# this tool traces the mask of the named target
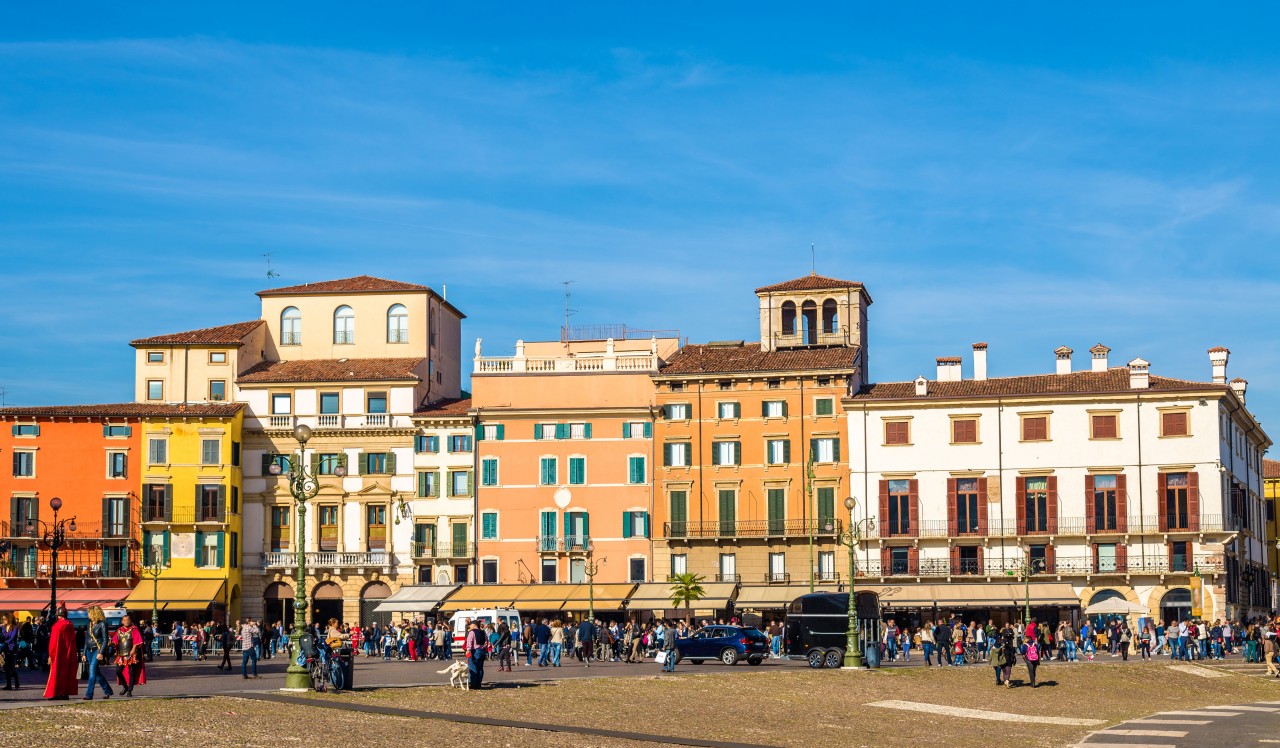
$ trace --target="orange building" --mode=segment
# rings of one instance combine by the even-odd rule
[[[597,611],[618,610],[635,583],[651,579],[650,556],[654,402],[651,376],[678,345],[676,337],[663,338],[517,343],[515,357],[481,357],[477,348],[471,411],[477,420],[477,551],[479,583],[498,588],[460,591],[447,601],[450,606],[514,603],[524,611],[587,612],[592,570]]]
[[[58,600],[74,610],[93,604],[113,606],[125,599],[138,580],[140,557],[140,500],[143,418],[214,410],[234,413],[241,405],[180,406],[130,404],[0,408],[0,452],[9,454],[10,470],[0,472],[0,495],[8,499],[8,512],[0,521],[0,540],[6,549],[0,560],[0,610],[36,612],[49,603],[52,580],[57,576]],[[62,501],[56,518],[68,520],[65,545],[59,549],[56,565],[43,537],[55,518],[50,503],[55,497]]]
[[[861,284],[813,275],[758,289],[761,341],[733,341],[684,346],[653,375],[661,416],[654,431],[657,462],[654,534],[655,577],[691,571],[720,584],[704,603],[704,608],[723,608],[736,583],[738,610],[775,611],[813,585],[838,582],[837,535],[843,530],[848,480],[841,449],[847,442],[847,421],[840,401],[866,377],[865,335],[869,297]]]

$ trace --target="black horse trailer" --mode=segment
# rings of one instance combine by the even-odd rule
[[[842,666],[848,641],[849,625],[849,593],[814,593],[797,597],[788,607],[786,624],[785,653],[788,657],[807,660],[811,668],[838,668]],[[858,651],[865,653],[868,645],[878,646],[883,630],[879,615],[878,596],[870,592],[858,592],[857,597],[857,615],[859,620]]]

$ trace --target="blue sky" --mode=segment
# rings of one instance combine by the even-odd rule
[[[811,243],[821,273],[864,281],[875,299],[870,330],[873,377],[881,381],[931,375],[936,355],[966,355],[972,341],[989,341],[992,375],[1052,372],[1054,347],[1069,344],[1084,367],[1093,342],[1112,346],[1114,363],[1144,356],[1158,375],[1208,378],[1207,347],[1222,343],[1233,350],[1229,374],[1251,380],[1249,403],[1264,421],[1280,403],[1280,349],[1272,333],[1280,232],[1280,54],[1272,36],[1278,12],[1261,4],[1218,15],[1194,4],[1071,4],[1069,11],[1016,4],[838,4],[788,7],[753,3],[623,4],[252,4],[199,12],[183,4],[59,3],[9,6],[0,32],[0,291],[6,300],[0,334],[0,382],[9,405],[112,401],[131,398],[131,338],[254,318],[269,251],[284,284],[366,273],[442,286],[468,315],[464,349],[479,335],[490,353],[508,352],[516,338],[553,338],[562,317],[562,280],[574,279],[576,322],[679,329],[694,341],[755,336],[754,286],[808,273]]]

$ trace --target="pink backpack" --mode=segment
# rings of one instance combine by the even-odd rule
[[[1039,657],[1037,644],[1034,640],[1028,643],[1025,655],[1026,660],[1033,662],[1038,661]]]

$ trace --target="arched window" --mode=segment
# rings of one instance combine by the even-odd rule
[[[838,332],[837,302],[833,299],[828,299],[823,302],[822,309],[822,332],[830,334]]]
[[[387,337],[387,343],[408,343],[408,313],[406,307],[400,304],[395,304],[388,310]]]
[[[796,331],[796,306],[794,302],[790,301],[785,301],[781,307],[782,335],[787,336],[795,335]]]
[[[811,300],[804,302],[801,307],[801,318],[803,343],[809,345],[816,344],[817,340],[818,322],[818,312],[816,303]]]
[[[334,344],[350,344],[354,343],[354,322],[355,318],[353,310],[348,306],[344,305],[337,308],[334,317]]]
[[[283,310],[281,317],[281,345],[301,345],[301,314],[297,307],[290,306]]]

